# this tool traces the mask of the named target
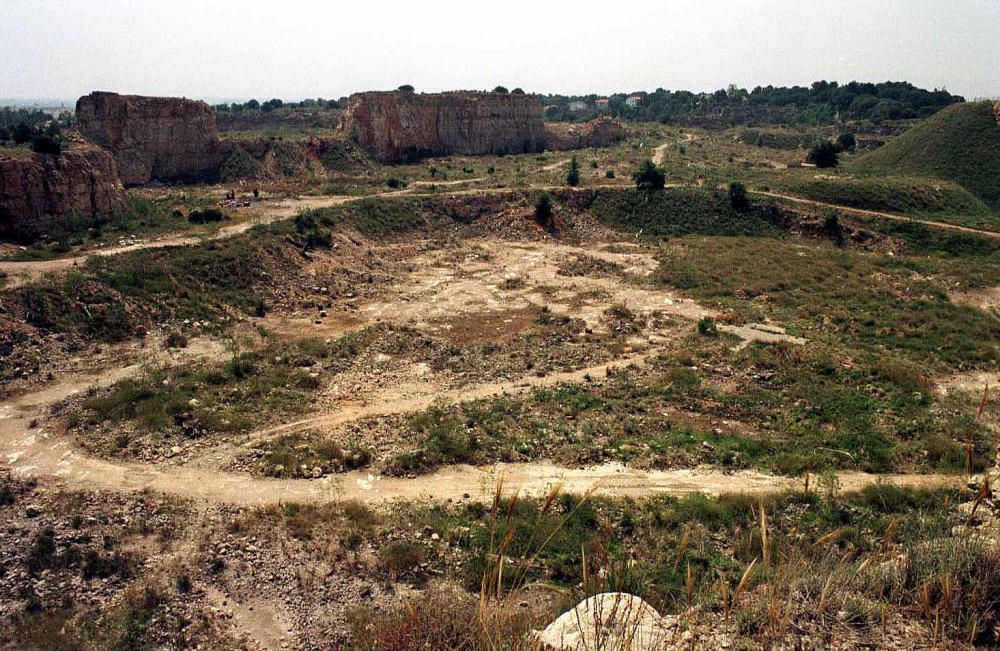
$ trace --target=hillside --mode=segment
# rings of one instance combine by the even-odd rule
[[[934,115],[902,136],[859,160],[853,169],[857,172],[941,178],[955,181],[996,209],[1000,206],[1000,128],[990,103],[981,102],[953,105]]]

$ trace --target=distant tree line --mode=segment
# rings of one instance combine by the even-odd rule
[[[72,118],[69,112],[65,112],[56,117],[40,110],[3,107],[0,111],[0,143],[14,146],[29,145],[35,152],[50,154],[59,154],[62,147],[62,129],[71,124]]]
[[[774,124],[785,123],[829,124],[837,121],[868,120],[875,122],[926,117],[953,103],[963,102],[964,98],[942,90],[924,90],[906,82],[863,83],[853,82],[842,85],[837,82],[818,81],[807,87],[798,86],[790,87],[761,86],[748,90],[734,85],[711,93],[695,93],[687,91],[670,91],[660,88],[651,93],[621,93],[608,96],[608,108],[602,112],[620,118],[668,123]],[[598,95],[577,96],[545,95],[542,100],[549,108],[546,116],[551,120],[569,121],[589,119],[600,112],[594,103]],[[583,101],[588,107],[585,111],[572,111],[570,104]],[[626,100],[634,95],[640,97],[636,106],[630,106]]]
[[[274,98],[263,102],[253,99],[243,103],[218,104],[211,107],[217,112],[273,112],[279,109],[339,109],[341,105],[341,100],[320,98],[312,99],[305,99],[299,102],[286,102],[280,99]]]

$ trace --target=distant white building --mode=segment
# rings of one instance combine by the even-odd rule
[[[605,111],[609,110],[610,106],[610,100],[607,98],[601,98],[596,100],[595,101],[595,105],[599,111]]]
[[[639,106],[643,99],[643,95],[633,95],[626,98],[625,102],[628,107],[634,108]]]
[[[568,107],[571,112],[578,113],[588,110],[589,106],[587,102],[583,101],[571,101],[568,105]]]

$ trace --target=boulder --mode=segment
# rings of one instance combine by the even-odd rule
[[[617,651],[662,651],[670,648],[680,639],[676,619],[663,617],[651,606],[639,597],[624,593],[602,593],[589,598],[561,616],[535,636],[542,648],[548,651],[590,651],[598,649],[607,649]]]
[[[68,215],[91,218],[108,214],[126,206],[126,195],[118,176],[115,160],[104,150],[90,145],[65,150],[59,155],[30,153],[26,151],[0,158],[0,236],[12,239],[24,239],[29,231],[44,230],[46,221],[53,217]]]
[[[80,131],[85,138],[111,152],[117,162],[122,182],[128,186],[145,184],[151,181],[200,181],[214,178],[227,153],[217,134],[214,112],[203,102],[179,98],[147,97],[101,92],[95,92],[79,99],[76,108],[76,117]]]

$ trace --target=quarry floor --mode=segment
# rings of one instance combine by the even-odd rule
[[[18,476],[55,477],[66,486],[132,491],[148,489],[199,500],[250,505],[356,499],[370,503],[427,498],[436,500],[489,499],[501,476],[509,489],[540,496],[557,484],[569,492],[636,497],[661,493],[769,492],[792,488],[800,481],[748,471],[735,473],[714,469],[642,471],[615,464],[570,469],[547,462],[445,467],[432,474],[413,477],[382,477],[363,470],[315,479],[272,479],[229,470],[248,447],[291,433],[316,429],[327,430],[376,416],[419,412],[435,404],[454,403],[525,392],[542,387],[606,377],[617,367],[641,364],[693,329],[698,320],[714,312],[673,292],[641,282],[656,269],[657,261],[652,251],[631,243],[584,246],[545,241],[504,241],[474,238],[426,252],[412,260],[411,271],[381,297],[357,304],[351,312],[332,311],[321,319],[305,314],[272,315],[257,322],[285,342],[306,337],[336,337],[378,322],[409,326],[426,331],[477,338],[514,333],[527,325],[516,318],[528,307],[544,305],[554,314],[580,317],[595,334],[606,330],[605,310],[616,305],[625,306],[651,324],[630,335],[621,353],[610,360],[567,371],[458,384],[446,371],[434,372],[423,363],[394,369],[391,373],[361,372],[342,379],[322,393],[312,413],[253,431],[247,436],[196,447],[162,463],[141,463],[96,458],[85,453],[64,431],[51,409],[68,398],[143,372],[147,366],[225,359],[228,352],[224,341],[205,337],[192,340],[187,348],[171,351],[154,344],[122,351],[118,362],[77,360],[77,370],[33,392],[0,403],[0,453]],[[878,481],[924,486],[951,485],[958,481],[951,475],[878,475],[843,473],[840,483],[850,490]],[[806,341],[786,335],[779,325],[753,325],[729,329],[744,345],[751,340],[809,345]],[[616,264],[624,272],[618,276],[561,275],[560,267],[581,256]]]

